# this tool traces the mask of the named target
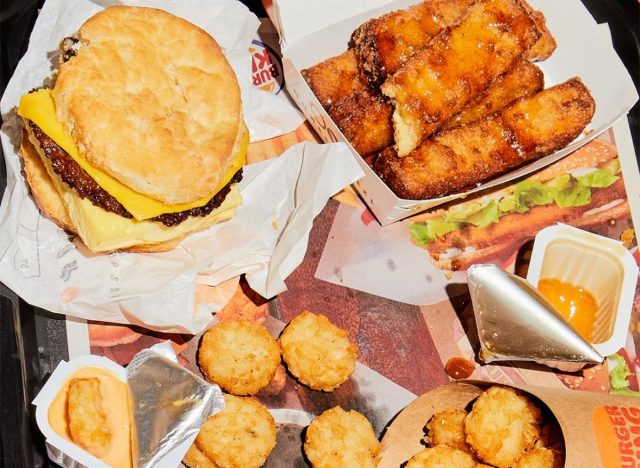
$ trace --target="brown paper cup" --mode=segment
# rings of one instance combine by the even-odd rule
[[[557,420],[564,437],[566,468],[599,467],[605,468],[636,467],[640,460],[640,399],[601,393],[511,385],[531,395],[544,404]],[[492,384],[478,381],[461,381],[441,386],[419,397],[398,414],[386,431],[382,440],[380,468],[399,467],[416,453],[425,448],[421,441],[425,434],[424,429],[427,422],[435,413],[448,408],[464,408]]]

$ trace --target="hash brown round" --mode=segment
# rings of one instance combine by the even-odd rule
[[[181,462],[189,468],[218,468],[218,466],[211,461],[203,452],[199,450],[195,442],[190,446],[183,459]]]
[[[446,409],[435,414],[426,425],[427,429],[427,435],[424,439],[428,446],[433,447],[439,445],[446,445],[468,453],[472,452],[466,442],[466,436],[464,430],[464,422],[467,412],[461,409]]]
[[[556,453],[546,448],[539,447],[525,453],[515,464],[513,468],[562,468],[563,465],[561,457]]]
[[[377,467],[381,446],[368,419],[357,411],[344,411],[341,407],[337,406],[324,412],[308,425],[304,445],[304,452],[314,468],[357,467],[362,468]]]
[[[203,425],[195,441],[196,448],[209,459],[216,467],[225,468],[257,468],[263,465],[276,444],[276,427],[274,419],[265,406],[254,399],[249,397],[240,397],[224,394],[225,409],[208,418]]]
[[[350,342],[347,332],[337,327],[325,316],[307,311],[303,311],[289,323],[281,335],[279,340],[283,358],[291,374],[304,384],[315,390],[331,391],[346,381],[354,371],[357,354],[357,347]]]
[[[273,377],[280,362],[280,348],[276,340],[263,325],[248,321],[227,320],[210,328],[203,336],[198,356],[199,365],[206,379],[219,385],[227,392],[237,395],[251,395],[256,393],[267,385]]]
[[[431,448],[427,448],[413,455],[406,465],[406,468],[476,468],[476,463],[472,456],[467,453],[446,445],[438,445]]]
[[[485,463],[502,468],[511,467],[527,451],[532,449],[540,434],[541,413],[539,409],[527,398],[512,388],[494,385],[478,397],[465,421],[466,441],[479,459]]]

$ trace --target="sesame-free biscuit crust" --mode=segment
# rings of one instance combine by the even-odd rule
[[[77,35],[81,45],[75,56],[61,65],[53,93],[58,118],[75,139],[82,154],[91,164],[107,172],[126,185],[141,193],[169,204],[189,203],[211,194],[230,167],[232,150],[242,122],[240,89],[233,71],[215,40],[200,28],[178,17],[158,9],[135,7],[113,6],[102,11],[83,23]]]

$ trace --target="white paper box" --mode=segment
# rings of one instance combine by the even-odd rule
[[[593,139],[626,114],[639,98],[632,80],[608,39],[579,0],[529,0],[531,6],[542,11],[547,19],[547,25],[557,42],[557,49],[549,59],[538,64],[545,74],[545,87],[553,86],[575,76],[579,76],[590,90],[596,102],[596,111],[592,121],[583,134],[566,148],[485,183],[472,190],[429,200],[408,200],[397,197],[349,144],[353,153],[366,175],[354,185],[382,225],[386,225],[461,196],[491,187],[525,175],[556,161]],[[327,7],[327,16],[332,23],[325,23],[317,16],[323,14],[315,10],[314,15],[303,15],[303,4],[316,5],[316,0],[295,0],[295,8],[292,0],[274,0],[274,10],[283,41],[283,67],[288,91],[315,129],[325,142],[342,141],[349,143],[319,102],[300,74],[302,70],[345,51],[352,32],[366,20],[396,9],[404,8],[417,2],[410,0],[398,0],[376,8],[370,7],[380,5],[380,0],[360,1],[357,5],[371,8],[356,15],[336,21],[336,11]],[[346,11],[353,13],[355,4]],[[301,35],[305,29],[311,33]]]

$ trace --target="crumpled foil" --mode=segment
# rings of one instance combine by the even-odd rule
[[[206,419],[224,408],[224,402],[222,392],[218,386],[207,382],[177,363],[176,357],[169,343],[163,343],[139,352],[127,366],[127,380],[129,388],[132,412],[132,458],[136,467],[159,466],[163,458],[173,449],[191,437],[195,436]]]
[[[603,363],[604,357],[576,332],[543,296],[531,285],[523,279],[503,270],[492,264],[476,264],[467,271],[467,275],[481,348],[479,359],[486,363],[506,360],[533,361],[560,368],[552,363]],[[572,367],[572,371],[580,368],[585,364]]]

